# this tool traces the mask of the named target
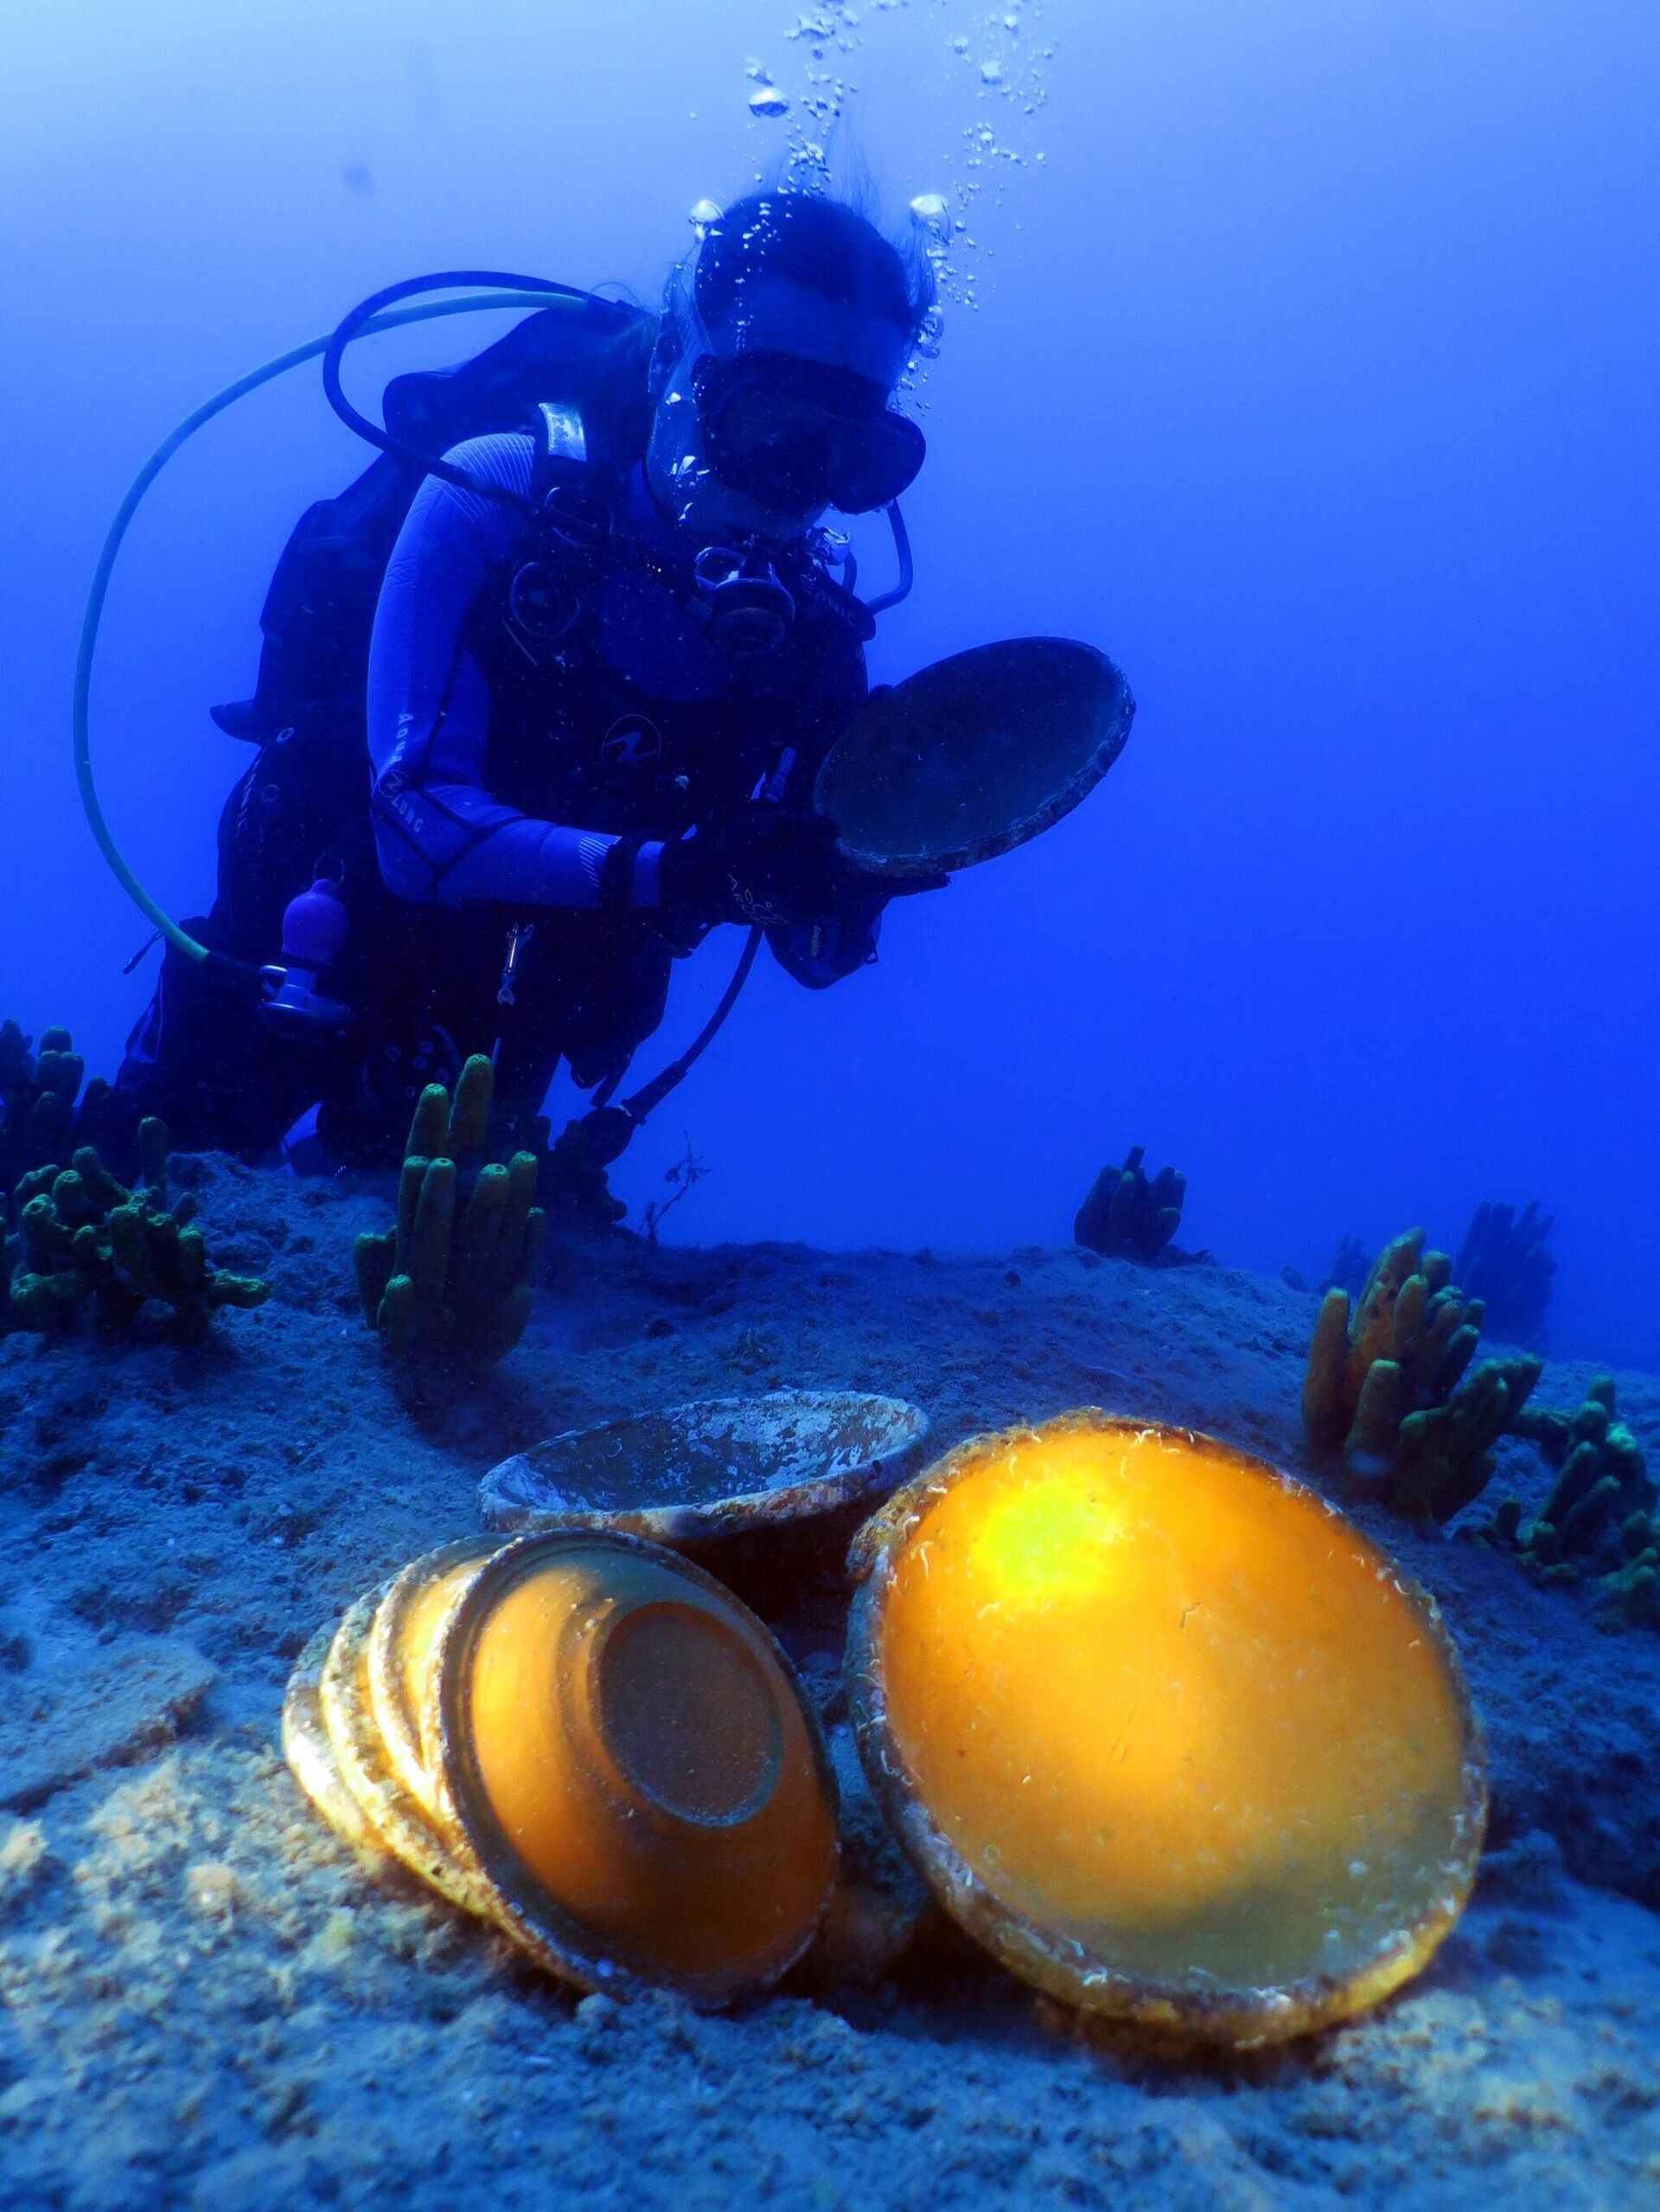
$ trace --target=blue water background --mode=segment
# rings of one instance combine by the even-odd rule
[[[981,118],[1029,160],[973,211],[980,306],[953,310],[926,400],[932,460],[908,504],[921,580],[876,649],[885,676],[984,638],[1035,630],[1090,637],[1122,662],[1141,704],[1131,746],[1101,791],[1039,843],[892,914],[879,969],[818,998],[764,969],[720,1044],[621,1172],[637,1204],[689,1138],[712,1171],[673,1220],[676,1234],[913,1247],[1062,1241],[1095,1168],[1137,1140],[1191,1177],[1186,1237],[1237,1265],[1318,1275],[1340,1231],[1376,1241],[1414,1221],[1455,1241],[1478,1199],[1538,1197],[1558,1213],[1557,1347],[1660,1364],[1657,535],[1660,501],[1660,9],[1632,0],[1050,0],[1030,30],[1056,49],[1035,118],[979,84],[988,11],[948,0],[866,7],[848,133],[898,222],[913,193],[954,189]],[[150,444],[205,394],[402,274],[472,262],[655,292],[699,196],[732,197],[781,150],[780,125],[749,117],[746,56],[800,88],[795,9],[768,0],[496,0],[463,10],[431,0],[10,0],[0,22],[0,401],[7,522],[0,616],[0,1013],[67,1022],[106,1069],[154,977],[119,974],[146,929],[104,871],[79,818],[68,762],[67,696],[81,595],[109,513]],[[195,442],[143,515],[113,594],[93,708],[108,811],[139,872],[176,912],[206,904],[218,806],[246,759],[205,711],[251,688],[264,584],[294,515],[362,465],[308,371],[260,395]],[[691,1035],[737,949],[732,932],[681,973],[661,1048]],[[366,348],[358,385],[459,347],[453,326]]]

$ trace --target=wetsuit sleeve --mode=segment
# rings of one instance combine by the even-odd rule
[[[464,643],[468,617],[482,587],[513,555],[523,525],[520,508],[429,476],[416,494],[388,564],[379,598],[370,651],[367,704],[374,825],[381,873],[393,893],[413,901],[456,907],[482,899],[521,905],[590,907],[598,905],[600,869],[615,838],[527,815],[494,799],[484,783],[492,700],[483,674]],[[466,442],[446,457],[469,474],[523,495],[530,489],[534,450],[528,435],[498,435]],[[635,902],[654,905],[657,847],[642,847],[633,866]]]

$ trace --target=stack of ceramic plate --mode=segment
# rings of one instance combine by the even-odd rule
[[[1213,1438],[1089,1411],[959,1445],[897,1492],[853,1540],[847,1663],[850,1711],[870,1792],[943,1908],[1014,1972],[1082,2009],[1184,2041],[1250,2045],[1310,2031],[1365,2008],[1419,1972],[1458,1918],[1472,1887],[1486,1814],[1482,1747],[1457,1657],[1433,1605],[1373,1543],[1315,1493]],[[811,1942],[838,1875],[838,1806],[817,1725],[771,1635],[720,1581],[650,1537],[782,1544],[787,1532],[863,1508],[916,1448],[922,1416],[895,1402],[785,1398],[693,1407],[552,1441],[486,1479],[486,1515],[543,1523],[512,1542],[489,1536],[436,1551],[357,1603],[302,1657],[284,1710],[290,1763],[340,1832],[390,1853],[559,1973],[588,1988],[669,1987],[714,2004],[776,1979]]]
[[[712,1577],[661,1546],[610,1530],[580,1529],[452,1544],[416,1562],[313,1639],[295,1669],[284,1709],[284,1743],[291,1767],[322,1813],[351,1842],[388,1852],[458,1905],[495,1924],[552,1971],[588,1989],[674,1988],[703,2004],[721,2004],[782,1973],[812,1940],[834,1883],[838,1862],[836,1796],[819,1729],[785,1658],[763,1624]]]

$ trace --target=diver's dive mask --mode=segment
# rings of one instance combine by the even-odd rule
[[[775,513],[810,515],[827,506],[852,515],[890,506],[913,482],[925,457],[925,438],[916,425],[890,409],[884,386],[846,368],[787,353],[758,349],[725,359],[705,354],[693,364],[690,381],[699,417],[706,458],[720,482]]]

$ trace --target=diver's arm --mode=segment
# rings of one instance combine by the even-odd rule
[[[597,906],[601,867],[615,838],[530,816],[495,801],[484,785],[491,700],[483,674],[463,644],[467,618],[481,588],[514,551],[520,529],[520,509],[430,476],[417,493],[387,565],[374,624],[368,675],[368,733],[374,774],[372,808],[380,873],[393,893],[416,902],[456,906],[483,899],[520,905]],[[530,487],[534,448],[528,435],[498,435],[468,441],[448,457],[470,473],[524,495]],[[633,860],[630,904],[654,905],[659,845],[642,844]]]

